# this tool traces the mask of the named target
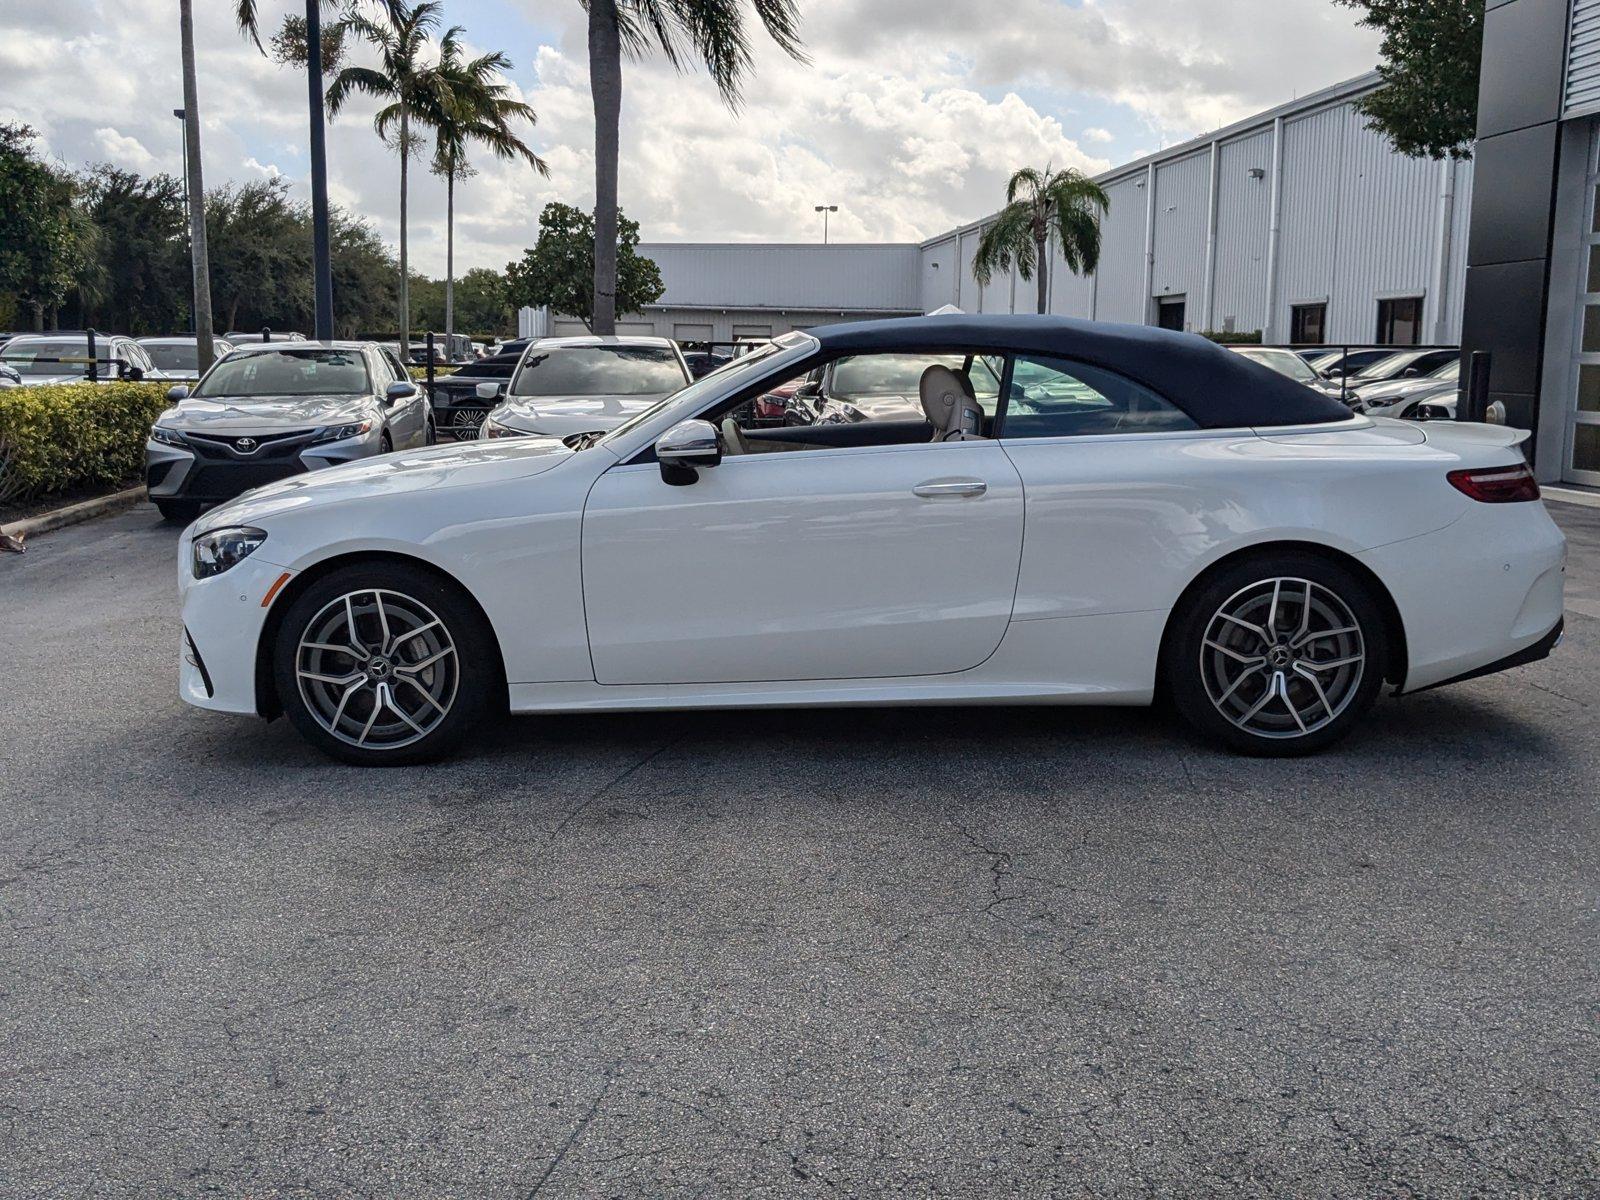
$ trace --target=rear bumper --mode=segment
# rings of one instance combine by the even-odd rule
[[[1413,690],[1424,691],[1466,681],[1533,663],[1547,658],[1564,638],[1564,615],[1549,632],[1533,644],[1493,662],[1452,677]],[[1396,691],[1396,695],[1413,693]]]

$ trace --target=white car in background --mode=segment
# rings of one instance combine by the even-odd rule
[[[527,436],[561,437],[608,431],[692,382],[690,371],[677,344],[667,338],[647,336],[591,336],[542,339],[527,346],[508,383],[483,382],[477,386],[478,397],[496,404],[482,423],[481,436],[488,439]]]
[[[16,372],[23,386],[30,386],[83,382],[89,379],[89,342],[85,334],[17,335],[0,348],[0,363]],[[163,380],[167,377],[156,367],[142,346],[132,338],[114,334],[96,334],[93,353],[97,382]]]
[[[193,335],[148,337],[136,339],[164,379],[197,381],[200,376],[197,338]],[[213,361],[221,358],[233,350],[234,346],[225,339],[213,337]]]
[[[1339,382],[1328,380],[1311,367],[1303,356],[1291,350],[1242,344],[1232,344],[1228,349],[1319,392],[1334,398],[1342,398],[1343,393]]]
[[[1353,730],[1384,684],[1409,693],[1545,657],[1561,636],[1565,539],[1544,510],[1514,430],[1484,425],[1373,420],[1193,335],[1051,317],[955,316],[876,321],[787,334],[605,433],[461,443],[300,475],[220,506],[187,529],[178,546],[184,623],[179,692],[191,704],[226,712],[288,717],[313,744],[344,760],[375,765],[419,761],[448,752],[490,713],[899,704],[1148,704],[1159,691],[1208,739],[1248,753],[1283,755],[1324,749]],[[740,429],[751,398],[836,361],[924,354],[919,416]],[[980,400],[969,382],[978,369],[1002,387]]]

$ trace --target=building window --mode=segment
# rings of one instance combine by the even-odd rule
[[[1410,346],[1419,344],[1422,321],[1422,298],[1418,297],[1401,298],[1380,300],[1378,304],[1378,324],[1375,342],[1379,345]]]
[[[1326,345],[1326,325],[1327,303],[1295,305],[1291,307],[1291,343],[1299,345]]]

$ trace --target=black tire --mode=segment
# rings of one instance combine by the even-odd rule
[[[1372,707],[1388,669],[1390,646],[1383,611],[1370,583],[1345,567],[1309,552],[1283,551],[1252,556],[1216,572],[1186,597],[1174,614],[1164,646],[1161,673],[1165,691],[1179,714],[1204,737],[1246,754],[1279,758],[1313,753],[1342,740]],[[1263,614],[1279,604],[1270,639]],[[1232,616],[1257,618],[1246,623],[1221,616],[1225,608]],[[1309,608],[1311,616],[1303,634],[1301,618]]]
[[[392,452],[393,448],[392,438],[388,432],[384,431],[381,436],[380,443],[380,454],[387,454]]]
[[[157,499],[152,501],[164,520],[187,524],[195,519],[201,511],[201,503],[190,500],[165,500]]]
[[[272,650],[273,679],[285,714],[308,741],[333,758],[363,766],[406,765],[437,760],[451,754],[492,709],[503,687],[497,644],[485,618],[460,586],[429,571],[395,562],[354,563],[317,580],[293,601],[285,615]],[[403,627],[408,619],[438,618],[439,632],[398,639],[407,645],[379,648],[357,633],[369,657],[364,662],[349,654],[300,649],[302,638],[321,643],[327,622],[340,622],[340,612],[349,612],[371,633],[377,613],[365,612],[378,592],[386,598],[384,628]],[[363,682],[351,685],[352,699],[330,714],[330,701],[344,693],[317,680],[306,681],[296,671],[301,655],[309,671],[361,674]],[[446,688],[444,675],[421,674],[419,684],[402,684],[400,676],[443,643],[453,648],[437,669],[445,673],[454,662],[453,685]],[[385,694],[392,702],[408,705],[425,733],[417,737],[399,723],[405,716],[374,701]],[[420,704],[421,693],[433,688],[446,711],[440,718]],[[355,726],[370,714],[366,732],[354,740]],[[385,660],[383,674],[377,673],[376,657]],[[390,692],[379,691],[378,682],[387,679]],[[369,738],[394,744],[361,744]],[[348,609],[341,598],[357,596]]]
[[[435,422],[432,416],[429,416],[426,423],[424,446],[432,446],[437,444],[437,434]]]

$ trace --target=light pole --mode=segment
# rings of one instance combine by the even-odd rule
[[[188,142],[187,135],[186,114],[184,108],[176,108],[172,110],[174,117],[184,125],[184,135],[182,140],[184,185],[184,204],[186,217],[190,206]],[[191,333],[198,333],[198,315],[191,304]],[[191,241],[186,223],[185,238],[187,244]]]
[[[839,205],[817,205],[813,207],[815,211],[822,214],[824,219],[824,245],[828,244],[828,224],[829,214],[837,212]]]

